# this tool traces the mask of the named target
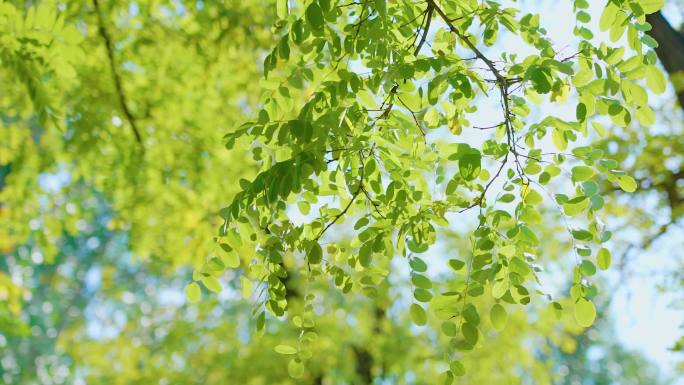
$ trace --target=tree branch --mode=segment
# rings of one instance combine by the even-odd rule
[[[432,3],[428,2],[426,13],[426,20],[423,29],[421,38],[414,52],[414,56],[418,55],[427,38],[429,30],[431,24],[432,16],[434,9]]]
[[[121,78],[116,65],[112,40],[106,28],[98,0],[92,0],[97,16],[99,33],[104,41],[115,87],[121,109],[126,119],[129,123],[136,139],[142,151],[145,150],[142,138],[135,119],[129,108],[126,96],[123,89]]]

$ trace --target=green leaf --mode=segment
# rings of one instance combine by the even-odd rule
[[[307,254],[307,262],[311,264],[320,264],[322,260],[322,248],[318,242],[314,242],[312,246]]]
[[[233,251],[227,252],[222,256],[222,260],[227,268],[234,269],[239,267],[240,265],[240,259],[236,251],[232,250]]]
[[[586,119],[587,113],[587,108],[585,104],[583,103],[578,103],[576,107],[576,119],[579,121],[583,121]]]
[[[452,337],[456,336],[457,332],[458,332],[458,328],[455,323],[454,323],[450,321],[446,321],[442,323],[441,328],[442,332],[447,336]]]
[[[455,360],[450,363],[450,370],[453,375],[459,377],[464,376],[466,372],[465,369],[464,365],[459,361]]]
[[[642,43],[649,47],[654,49],[658,47],[658,43],[655,39],[648,35],[643,35],[641,38]]]
[[[481,168],[481,155],[479,151],[473,149],[467,153],[462,156],[459,160],[459,170],[460,174],[464,179],[469,180],[474,180],[479,175]]]
[[[556,148],[562,151],[566,150],[568,145],[567,139],[566,139],[564,134],[564,130],[558,129],[553,129],[551,133],[553,142]]]
[[[216,257],[212,257],[207,263],[207,268],[212,271],[219,272],[221,272],[225,270],[226,266],[224,262],[220,258]]]
[[[622,175],[618,177],[618,183],[621,189],[626,192],[631,192],[629,193],[636,191],[637,187],[637,184],[635,180],[631,176],[627,175]]]
[[[436,385],[451,385],[453,384],[454,376],[451,370],[446,370],[440,374],[437,380]]]
[[[290,360],[288,364],[288,373],[292,378],[297,379],[301,378],[303,376],[304,372],[305,369],[303,364],[300,360],[295,358],[295,359]]]
[[[378,11],[380,15],[384,18],[387,16],[387,7],[386,0],[375,0],[375,7]]]
[[[635,115],[639,123],[645,126],[652,126],[655,122],[655,114],[653,110],[648,106],[642,106],[635,111]]]
[[[581,182],[585,181],[589,179],[594,175],[594,171],[592,168],[585,166],[576,166],[572,168],[572,180],[575,182]]]
[[[276,9],[276,14],[279,19],[286,19],[289,13],[288,4],[289,0],[277,0]]]
[[[297,204],[298,207],[300,212],[303,214],[301,215],[308,215],[310,211],[310,206],[309,202],[305,201],[298,201]]]
[[[436,107],[430,107],[425,114],[423,119],[427,127],[432,128],[438,127],[440,122],[440,116],[439,112]]]
[[[448,85],[443,76],[437,76],[431,80],[428,84],[428,104],[435,105],[446,89],[447,89]]]
[[[366,89],[363,89],[356,93],[356,95],[362,107],[366,108],[367,109],[375,109],[377,108],[377,104],[375,99],[372,93]]]
[[[581,273],[585,276],[593,276],[596,272],[596,268],[594,264],[591,261],[587,260],[583,260],[580,265],[580,269]]]
[[[377,169],[377,164],[376,160],[372,157],[369,157],[364,167],[364,175],[365,177],[369,177],[373,175],[373,174]]]
[[[429,302],[432,298],[432,294],[427,290],[420,288],[418,288],[414,290],[414,298],[420,302]]]
[[[186,286],[185,292],[187,300],[192,303],[195,303],[199,302],[201,295],[201,290],[199,286],[196,282],[192,282]]]
[[[209,275],[210,276],[204,275],[203,275],[201,279],[201,281],[207,289],[211,291],[216,293],[220,293],[222,291],[222,287],[220,283],[216,277]]]
[[[522,277],[526,277],[530,272],[531,271],[529,266],[524,260],[519,257],[513,257],[510,262],[509,267],[510,271],[516,273]]]
[[[612,1],[609,1],[602,13],[599,20],[599,27],[601,31],[605,31],[609,29],[615,21],[617,16],[617,12],[619,11],[619,7]]]
[[[586,181],[582,183],[582,188],[585,193],[586,196],[590,196],[590,197],[598,193],[599,189],[599,187],[597,183],[593,181]]]
[[[496,281],[492,288],[492,295],[493,297],[498,299],[504,296],[508,290],[509,286],[508,282],[504,280],[500,281]]]
[[[419,305],[415,303],[411,305],[410,310],[410,316],[414,324],[421,326],[426,324],[427,320],[427,315],[424,309]]]
[[[580,326],[586,327],[590,327],[594,322],[596,315],[596,310],[595,306],[592,302],[582,298],[575,304],[574,314],[576,320]]]
[[[666,89],[666,79],[664,75],[661,70],[656,67],[652,65],[646,67],[645,74],[645,78],[647,86],[656,94],[662,94]]]
[[[492,324],[496,330],[501,331],[505,328],[507,321],[508,316],[506,311],[504,307],[498,303],[493,305],[490,311],[490,317]]]
[[[276,346],[275,346],[274,350],[278,353],[280,354],[287,355],[293,355],[297,353],[297,349],[289,345],[281,344]]]
[[[322,34],[324,27],[324,17],[321,9],[317,3],[313,2],[307,7],[306,12],[306,20],[310,25],[315,32],[319,34]]]
[[[366,216],[362,217],[356,222],[354,226],[354,230],[358,230],[369,224],[370,220]]]
[[[251,297],[252,291],[252,281],[248,278],[244,276],[240,276],[241,288],[241,292],[243,299],[248,299]]]
[[[563,204],[563,208],[566,215],[571,216],[571,217],[576,215],[588,208],[590,205],[590,200],[586,196],[582,196],[569,201]]]
[[[428,266],[427,265],[422,259],[417,257],[414,257],[409,260],[409,264],[412,269],[417,272],[423,272],[427,271]]]
[[[514,256],[513,255],[515,254],[516,250],[515,245],[511,244],[509,244],[498,248],[497,253],[509,258]]]
[[[460,271],[465,266],[465,262],[462,261],[457,259],[450,259],[448,262],[449,266],[455,271]]]
[[[471,345],[476,345],[479,337],[479,333],[477,327],[472,324],[468,322],[467,322],[462,325],[462,333],[465,340]]]
[[[537,92],[541,94],[545,94],[551,91],[552,85],[552,78],[547,69],[541,68],[536,66],[529,69],[527,75],[531,81],[534,88]]]
[[[372,259],[372,246],[371,242],[365,242],[359,250],[358,256],[360,265],[364,267],[369,267]]]
[[[601,248],[598,252],[596,258],[598,267],[602,270],[606,270],[610,267],[611,263],[611,254],[609,250],[605,248]]]
[[[638,3],[641,7],[645,14],[651,14],[656,12],[663,8],[664,4],[665,4],[665,0],[639,0]]]
[[[432,288],[432,281],[427,277],[423,275],[419,274],[414,274],[411,276],[411,280],[414,286],[415,286],[422,289],[428,290]]]

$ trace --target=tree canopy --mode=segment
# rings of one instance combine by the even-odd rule
[[[681,127],[669,121],[672,82],[678,94],[676,68],[659,43],[670,26],[657,24],[665,0],[566,1],[567,20],[549,20],[529,2],[460,0],[278,0],[268,3],[245,1],[94,0],[78,2],[0,1],[0,121],[0,251],[0,377],[4,383],[245,384],[659,383],[662,379],[646,360],[613,340],[608,310],[614,273],[621,278],[633,250],[646,250],[681,217]],[[561,46],[549,35],[554,23],[566,23],[572,32]],[[597,367],[589,364],[596,350],[602,354]]]

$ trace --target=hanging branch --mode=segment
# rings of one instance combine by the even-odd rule
[[[477,59],[481,60],[495,77],[495,81],[499,91],[501,99],[500,101],[503,112],[504,118],[503,122],[506,128],[507,139],[509,151],[513,153],[517,172],[523,182],[527,179],[523,171],[518,158],[519,154],[515,146],[516,141],[514,128],[511,119],[513,115],[510,109],[509,102],[509,86],[520,81],[517,79],[509,79],[501,73],[492,60],[487,57],[457,28],[442,9],[436,4],[434,0],[427,0],[428,6],[436,11],[439,16],[446,24],[451,32],[453,33],[473,52]]]
[[[145,150],[142,138],[135,119],[129,108],[127,98],[124,92],[120,75],[116,65],[112,40],[107,30],[106,29],[99,3],[99,0],[93,0],[93,5],[97,14],[99,31],[100,35],[104,41],[107,52],[110,67],[121,110],[129,123],[136,139],[143,153]]]
[[[426,18],[424,26],[422,29],[422,35],[420,40],[414,52],[414,56],[418,55],[422,47],[426,41],[431,23],[433,11],[434,11],[433,3],[428,2],[426,13]]]

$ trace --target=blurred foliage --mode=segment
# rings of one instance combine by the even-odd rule
[[[329,270],[305,264],[300,250],[282,254],[286,275],[275,282],[258,280],[253,256],[263,238],[248,237],[254,230],[237,227],[239,268],[207,274],[207,264],[220,254],[223,265],[234,263],[214,240],[226,234],[219,208],[251,191],[249,185],[290,151],[256,141],[230,142],[243,121],[263,118],[263,112],[294,113],[314,97],[336,63],[321,53],[326,43],[313,39],[310,47],[284,56],[283,26],[305,13],[303,3],[283,12],[282,5],[243,1],[3,1],[0,5],[0,113],[2,132],[0,143],[0,339],[0,382],[8,384],[447,384],[462,365],[469,370],[458,383],[549,384],[597,384],[663,383],[653,365],[613,340],[607,320],[586,328],[579,325],[573,311],[577,298],[565,298],[580,271],[572,256],[576,245],[557,207],[539,208],[535,250],[543,250],[544,264],[528,261],[535,280],[563,281],[550,293],[532,292],[542,299],[553,293],[554,302],[535,301],[526,306],[509,306],[487,286],[468,299],[468,317],[477,317],[475,334],[465,346],[458,325],[439,311],[452,306],[441,296],[430,297],[432,311],[418,327],[410,307],[416,286],[428,286],[432,293],[453,293],[468,287],[469,277],[446,261],[455,257],[472,267],[473,241],[465,230],[445,229],[429,258],[425,281],[417,259],[393,261],[376,256],[374,269],[343,269],[347,258],[355,259],[360,245],[350,227],[339,224],[331,239],[321,239]],[[639,152],[643,145],[681,155],[673,133],[665,136],[630,127],[617,128],[597,146],[612,156],[648,191],[648,177],[664,178],[652,152]],[[324,198],[261,207],[278,221],[309,222]],[[625,198],[610,199],[617,184],[604,181],[607,217],[628,223],[638,217],[650,230],[647,208],[623,215]],[[394,145],[402,151],[424,141],[407,114],[403,120],[389,112],[407,136]],[[376,31],[360,27],[352,17],[327,20],[339,31],[376,39]],[[215,275],[221,292],[215,296],[197,286],[204,295],[198,303],[186,300],[185,286],[194,280],[209,288]],[[283,285],[276,299],[286,302],[287,315],[264,310],[264,295]],[[447,172],[425,149],[406,165]],[[438,56],[453,39],[442,33],[428,43]],[[584,280],[582,284],[601,311],[605,296]],[[423,111],[421,131],[447,123]],[[448,124],[451,134],[470,129],[463,115]],[[496,24],[511,21],[491,3]],[[341,210],[325,206],[321,219],[332,219]],[[553,102],[567,97],[563,84],[553,91]],[[667,191],[658,188],[658,207],[665,207]],[[339,7],[361,10],[367,2],[350,2]],[[325,156],[344,157],[345,150],[326,149]],[[529,30],[528,40],[543,39],[543,32]],[[281,180],[262,186],[264,191],[289,183]],[[453,152],[454,148],[436,138],[437,148]],[[358,97],[368,104],[374,97],[361,91]],[[489,33],[486,46],[494,45],[497,32]],[[426,192],[435,187],[429,182],[416,184]],[[371,7],[381,14],[383,1],[374,1]],[[229,151],[220,139],[228,132]],[[295,360],[287,349],[298,345]],[[341,62],[340,69],[352,70],[352,64]],[[480,101],[488,96],[483,93],[469,99]],[[317,17],[309,12],[299,23]],[[456,199],[461,208],[472,202]],[[429,220],[445,219],[437,212]],[[528,172],[536,163],[525,161]],[[266,69],[270,80],[260,80]]]

